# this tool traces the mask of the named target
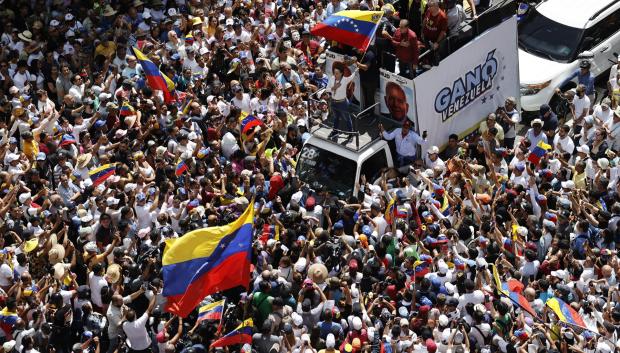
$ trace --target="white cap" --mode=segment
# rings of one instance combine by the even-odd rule
[[[588,145],[581,145],[576,147],[577,152],[586,153],[587,155],[590,151],[590,149]]]
[[[550,275],[558,278],[564,280],[568,279],[568,272],[564,270],[558,270],[554,271],[551,271]]]
[[[331,333],[329,333],[326,338],[325,344],[327,349],[332,348],[336,347],[335,346],[335,338],[333,334]]]
[[[51,20],[49,25],[51,26],[49,27],[58,27],[60,24],[58,20],[54,19],[52,20]]]
[[[120,200],[116,198],[112,197],[108,197],[106,200],[107,205],[110,206],[119,204]]]
[[[234,23],[233,19],[230,18],[226,20],[225,23],[226,26],[230,26],[228,25],[232,26]]]
[[[74,31],[72,30],[68,30],[65,35],[67,38],[70,37],[74,37],[75,35]]]
[[[204,55],[208,53],[208,49],[205,47],[201,47],[199,50],[199,54],[202,55]]]
[[[570,180],[562,182],[561,183],[561,187],[570,190],[575,189],[575,185],[574,181]]]
[[[19,160],[19,156],[16,154],[12,153],[7,156],[7,160],[9,163],[15,161]]]
[[[149,11],[145,9],[143,13],[143,17],[144,19],[148,19],[152,17],[150,11]]]
[[[6,342],[2,345],[4,352],[8,352],[12,350],[15,346],[16,342],[15,340],[11,340]]]
[[[441,259],[438,263],[438,272],[442,274],[446,274],[448,271],[448,265],[442,260]]]
[[[439,152],[439,150],[437,146],[432,146],[432,148],[431,146],[427,152],[429,154],[438,154]]]
[[[18,198],[19,202],[23,204],[29,199],[32,197],[31,193],[21,193]]]
[[[93,219],[93,217],[90,213],[86,215],[85,216],[80,218],[80,222],[84,223],[88,223],[92,221]]]
[[[137,184],[133,183],[127,183],[124,188],[124,192],[126,193],[134,191],[137,187]]]
[[[168,15],[172,17],[177,15],[177,12],[175,8],[170,8],[170,10],[169,8],[167,12],[168,14]]]
[[[71,13],[67,13],[64,18],[65,18],[65,21],[70,21],[74,19],[74,17]]]
[[[603,170],[607,170],[609,167],[610,162],[609,161],[607,158],[601,158],[597,160],[597,165]]]
[[[361,330],[362,326],[362,321],[359,317],[355,316],[352,320],[352,325],[355,330]]]
[[[106,92],[103,92],[99,94],[99,97],[98,95],[100,101],[103,101],[111,98],[112,96],[111,94]]]

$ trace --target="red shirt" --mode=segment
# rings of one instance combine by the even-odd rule
[[[423,34],[425,39],[433,42],[437,42],[441,33],[447,33],[448,27],[448,22],[446,14],[443,10],[438,10],[440,11],[434,17],[429,10],[426,12],[423,23]]]
[[[403,34],[400,29],[397,29],[392,39],[392,44],[395,49],[395,53],[400,62],[411,63],[417,65],[418,61],[419,52],[417,36],[413,30],[408,29],[407,33]],[[407,46],[402,46],[401,42],[405,41],[410,44]]]

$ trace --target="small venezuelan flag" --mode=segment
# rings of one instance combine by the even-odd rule
[[[143,70],[148,82],[152,89],[163,91],[165,103],[171,103],[174,99],[173,92],[175,88],[173,81],[160,71],[156,64],[154,63],[136,47],[133,47],[132,49]]]
[[[173,239],[167,239],[162,261],[162,271],[164,283],[163,295],[167,298],[166,310],[182,317],[186,317],[202,300],[205,296],[220,291],[240,286],[248,287],[250,279],[250,262],[252,251],[254,213],[254,201],[252,200],[243,214],[232,223],[222,226],[205,228],[192,231],[179,238]]]
[[[527,160],[537,165],[540,161],[552,147],[541,140],[530,153]]]
[[[430,272],[430,263],[421,260],[417,260],[414,264],[414,269],[416,278],[417,277],[423,277]]]
[[[60,147],[63,147],[72,144],[76,144],[76,141],[74,137],[70,134],[63,134],[59,144]]]
[[[175,170],[175,175],[178,176],[182,175],[183,173],[189,169],[187,164],[184,160],[180,160],[177,164]]]
[[[392,224],[394,220],[395,210],[395,200],[393,197],[389,202],[386,209],[384,217],[387,223],[390,225]]]
[[[0,312],[0,329],[5,333],[9,340],[12,339],[12,334],[15,326],[19,317],[16,312],[11,312],[5,306]]]
[[[238,344],[252,344],[252,339],[253,319],[247,319],[240,325],[234,330],[212,343],[210,347],[223,347]]]
[[[248,116],[244,118],[241,122],[241,133],[244,140],[246,140],[252,136],[255,127],[260,126],[264,125],[263,124],[261,120],[252,115],[248,115]]]
[[[135,115],[135,109],[128,103],[130,102],[125,101],[122,105],[119,112],[121,116],[130,116]]]
[[[277,225],[265,224],[263,227],[262,233],[260,239],[260,240],[264,245],[270,239],[275,239],[276,241],[279,240],[279,228]]]
[[[197,156],[199,159],[203,159],[207,157],[210,153],[211,151],[209,147],[205,148],[203,147],[197,152]]]
[[[378,24],[383,15],[383,11],[344,10],[334,14],[325,19],[322,23],[319,23],[312,28],[311,34],[318,36],[354,47],[363,51],[367,49],[373,38],[377,30]]]
[[[106,179],[115,174],[116,170],[116,163],[106,164],[102,166],[89,171],[89,175],[92,182],[95,187],[103,183]]]
[[[219,320],[222,318],[224,307],[224,299],[216,302],[202,306],[199,310],[198,321],[209,320]]]

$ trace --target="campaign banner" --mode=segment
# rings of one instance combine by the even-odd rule
[[[495,27],[487,31],[443,60],[439,65],[424,73],[414,79],[416,101],[425,103],[416,105],[419,123],[418,130],[421,134],[425,130],[429,133],[426,148],[434,145],[440,147],[447,143],[449,135],[454,133],[462,137],[474,131],[485,117],[503,105],[507,97],[519,97],[518,53],[517,42],[517,20],[514,16]]]
[[[416,124],[415,113],[416,109],[414,95],[414,81],[383,69],[380,69],[380,95],[379,99],[380,105],[380,112],[385,117],[401,123],[408,119]]]
[[[329,77],[333,77],[333,68],[335,67],[339,68],[344,71],[344,76],[348,78],[355,69],[354,65],[348,66],[345,63],[345,55],[336,53],[329,50],[325,52],[326,56],[325,67],[325,72]],[[361,87],[359,74],[356,74],[356,78],[350,82],[347,88],[347,96],[352,103],[361,104]]]

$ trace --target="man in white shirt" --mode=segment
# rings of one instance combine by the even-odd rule
[[[586,88],[583,84],[579,84],[576,89],[576,93],[573,100],[574,110],[574,125],[575,133],[578,133],[581,129],[583,125],[585,116],[588,115],[590,106],[590,99],[585,93]]]
[[[146,312],[138,318],[136,318],[136,314],[133,309],[129,309],[125,315],[126,321],[122,324],[122,328],[126,336],[126,342],[131,351],[135,353],[145,353],[150,352],[151,339],[146,329],[146,325],[148,321],[149,316],[153,309],[156,303],[157,296],[153,294]]]
[[[249,94],[243,92],[243,87],[237,85],[232,88],[232,92],[236,95],[232,98],[231,103],[242,111],[248,114],[251,114],[251,99]]]
[[[570,130],[570,126],[564,125],[559,128],[558,135],[554,136],[553,144],[554,150],[563,153],[567,152],[572,156],[575,146],[573,141],[568,134]]]
[[[112,353],[117,347],[119,331],[123,316],[123,314],[129,309],[124,305],[131,303],[135,299],[144,293],[144,289],[141,287],[138,291],[128,296],[123,297],[118,294],[113,294],[111,302],[106,313],[106,317],[108,322],[108,336],[110,340],[110,345],[107,353]]]
[[[108,284],[104,277],[104,272],[103,267],[101,263],[96,263],[89,274],[89,285],[91,292],[91,300],[93,305],[100,310],[103,308],[103,304],[101,294],[101,289],[106,286],[108,286]]]
[[[20,60],[17,65],[17,70],[13,76],[13,84],[23,93],[27,92],[30,88],[30,81],[31,75],[27,69],[27,64],[25,60]]]
[[[613,112],[613,118],[609,122],[605,124],[605,128],[608,132],[608,145],[611,150],[617,151],[620,147],[620,106]]]
[[[594,106],[592,115],[594,118],[596,126],[600,126],[611,120],[613,116],[613,111],[610,109],[611,105],[611,100],[608,98],[604,98],[600,104]]]
[[[80,75],[75,75],[72,81],[73,84],[69,90],[68,94],[72,96],[76,104],[81,104],[82,102],[82,98],[85,92],[85,88],[90,82],[88,81],[85,83]]]
[[[137,229],[146,229],[151,227],[153,222],[156,217],[157,212],[156,212],[158,204],[159,191],[156,191],[152,202],[147,202],[147,198],[145,194],[141,192],[136,195],[136,203],[134,207],[136,215],[138,222]]]
[[[422,145],[426,143],[426,131],[424,131],[421,138],[416,132],[410,130],[411,122],[406,119],[401,128],[394,129],[392,132],[386,132],[380,123],[379,128],[380,132],[384,139],[389,140],[395,140],[397,157],[397,166],[399,167],[412,164],[416,158],[417,144]]]

